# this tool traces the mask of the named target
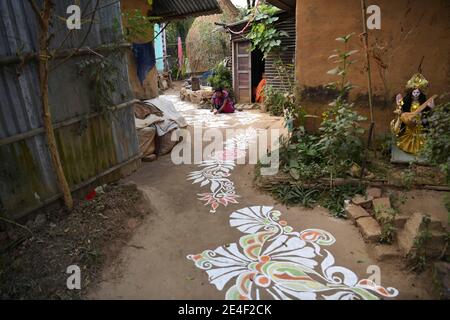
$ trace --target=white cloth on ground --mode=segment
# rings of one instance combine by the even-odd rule
[[[158,116],[154,114],[151,114],[144,119],[140,119],[135,117],[135,123],[136,129],[143,129],[143,128],[151,126],[153,124],[164,122],[164,118]]]
[[[176,128],[182,128],[187,127],[187,123],[185,119],[176,109],[172,101],[170,101],[161,97],[159,97],[149,100],[145,100],[144,103],[152,105],[158,109],[163,112],[163,117],[164,121],[162,122],[155,123],[156,129],[157,127],[158,136],[162,136]]]

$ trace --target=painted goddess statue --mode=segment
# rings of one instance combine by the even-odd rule
[[[407,91],[404,97],[399,93],[396,97],[397,108],[396,110],[397,118],[391,122],[391,130],[397,139],[396,144],[399,149],[407,153],[414,155],[418,154],[425,142],[424,132],[428,125],[428,117],[431,110],[434,106],[434,102],[435,96],[427,100],[424,90],[428,87],[428,81],[420,74],[415,74],[407,83]]]

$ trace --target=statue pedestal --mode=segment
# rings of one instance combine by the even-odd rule
[[[427,160],[422,156],[415,156],[411,154],[405,152],[401,150],[395,145],[393,145],[391,149],[391,163],[400,164],[408,164],[413,163],[424,164],[428,164]]]

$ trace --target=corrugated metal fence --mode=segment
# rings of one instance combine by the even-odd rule
[[[135,128],[133,111],[129,106],[132,99],[129,86],[126,55],[122,50],[114,61],[119,71],[119,76],[114,76],[115,90],[112,99],[114,105],[122,105],[111,114],[101,115],[93,113],[89,84],[85,76],[79,74],[77,64],[89,56],[74,57],[50,74],[49,87],[51,110],[56,129],[55,133],[65,173],[71,187],[75,189],[93,178],[138,158],[139,148]],[[39,86],[37,62],[0,66],[0,207],[11,218],[15,219],[59,196],[56,180],[42,128],[41,106],[39,100]],[[9,57],[24,53],[37,53],[38,23],[28,1],[2,0],[0,4],[0,57]],[[120,29],[115,28],[120,21],[120,2],[113,0],[99,0],[98,10],[95,16],[95,21],[84,45],[92,49],[117,42]],[[65,21],[67,6],[74,4],[73,0],[59,0],[55,2],[55,17],[53,21],[51,47],[57,50],[64,41],[61,49],[77,48],[87,32],[89,23],[83,24],[82,30],[70,32],[66,27]],[[95,0],[81,0],[82,14],[85,20],[90,18],[96,4]]]

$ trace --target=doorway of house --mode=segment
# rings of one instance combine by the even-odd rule
[[[251,72],[251,82],[252,94],[251,101],[252,103],[256,102],[256,92],[257,87],[262,79],[263,79],[263,75],[265,71],[265,62],[263,54],[260,49],[254,49],[256,50],[252,51],[251,57],[252,63],[251,62],[252,67]]]
[[[264,65],[265,65],[262,52],[257,49],[250,52],[251,45],[250,41],[244,41],[235,41],[233,47],[233,66],[234,90],[236,102],[241,103],[251,103],[255,101],[256,95],[256,88],[261,80],[264,72]]]

